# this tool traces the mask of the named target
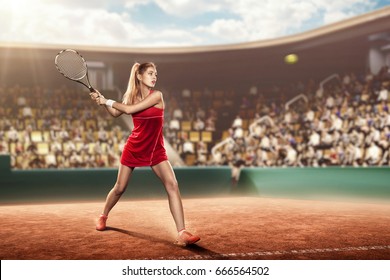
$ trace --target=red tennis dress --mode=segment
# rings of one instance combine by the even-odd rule
[[[120,162],[124,165],[130,167],[152,166],[168,159],[166,153],[163,136],[164,112],[162,108],[150,107],[142,111],[132,114],[134,128],[125,145],[122,153]]]

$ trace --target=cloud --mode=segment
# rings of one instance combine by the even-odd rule
[[[277,1],[265,0],[261,1],[255,0],[240,1],[236,0],[200,0],[196,1],[186,0],[114,0],[110,1],[98,0],[56,0],[13,0],[7,1],[1,0],[0,11],[0,24],[2,28],[0,35],[0,41],[65,44],[72,44],[120,46],[138,47],[143,46],[186,46],[233,43],[280,37],[310,28],[316,27],[351,17],[366,12],[375,8],[376,4],[374,0],[285,0]],[[131,12],[137,7],[149,4],[156,5],[165,16],[176,20],[162,28],[158,23],[153,26],[146,24],[149,18],[145,18],[145,22],[136,22]],[[216,17],[208,24],[201,24],[185,28],[179,23],[189,20],[194,19],[208,12]]]
[[[208,43],[217,44],[221,41],[225,43],[233,43],[241,40],[236,39],[250,37],[248,32],[243,21],[230,19],[228,20],[222,19],[218,19],[213,22],[210,26],[200,26],[195,29],[196,35],[197,33],[200,37],[201,33],[203,36],[207,35]]]
[[[110,12],[104,9],[104,1],[98,1],[92,5],[87,6],[86,3],[78,5],[75,0],[50,2],[48,1],[37,1],[31,0],[23,3],[24,5],[16,11],[12,10],[10,6],[0,9],[0,21],[2,28],[0,35],[0,41],[43,43],[98,45],[108,45],[112,46],[119,45],[134,44],[143,37],[143,31],[142,26],[139,26],[131,21],[127,14]]]
[[[347,0],[343,1],[335,0],[313,0],[309,1],[295,0],[272,1],[270,0],[263,1],[251,0],[245,1],[225,0],[224,7],[237,14],[240,20],[229,20],[217,19],[209,26],[198,26],[195,31],[200,31],[211,36],[217,36],[225,42],[241,42],[272,38],[283,36],[302,31],[302,29],[308,26],[308,21],[316,24],[310,28],[315,28],[360,14],[372,9],[376,6],[374,1],[358,0]]]
[[[328,24],[332,23],[352,17],[366,12],[374,9],[376,5],[375,1],[353,0],[338,1],[334,0],[330,0],[327,6],[326,2],[325,0],[321,7],[325,11],[323,17],[323,23]]]
[[[223,1],[198,0],[197,1],[189,0],[155,0],[154,2],[166,13],[174,16],[186,18],[187,17],[192,17],[203,13],[217,11],[221,10],[223,6]]]

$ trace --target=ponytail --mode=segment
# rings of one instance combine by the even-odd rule
[[[137,86],[139,83],[138,79],[136,77],[140,64],[139,63],[135,63],[132,67],[129,80],[127,89],[123,97],[122,103],[126,104],[133,104],[137,95],[138,90],[138,86]]]

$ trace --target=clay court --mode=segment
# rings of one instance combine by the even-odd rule
[[[256,259],[279,260],[372,260],[390,260],[390,204],[386,202],[374,201],[301,200],[297,199],[231,196],[209,198],[183,198],[188,229],[202,237],[201,241],[189,247],[180,247],[173,244],[175,237],[174,223],[169,212],[167,200],[121,200],[110,214],[107,230],[102,232],[95,231],[95,221],[104,205],[102,201],[6,205],[0,206],[2,221],[0,255],[2,260],[126,260],[158,259],[179,260],[251,260]]]

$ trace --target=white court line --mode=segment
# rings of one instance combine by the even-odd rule
[[[358,251],[383,250],[390,250],[390,245],[376,245],[374,246],[364,246],[354,247],[334,248],[312,249],[288,250],[266,251],[251,252],[237,253],[215,254],[198,255],[192,256],[187,256],[172,258],[167,258],[170,260],[196,260],[226,258],[232,258],[239,257],[243,258],[247,257],[266,256],[294,255],[310,254],[315,253],[343,252]],[[166,259],[165,257],[160,259]]]

